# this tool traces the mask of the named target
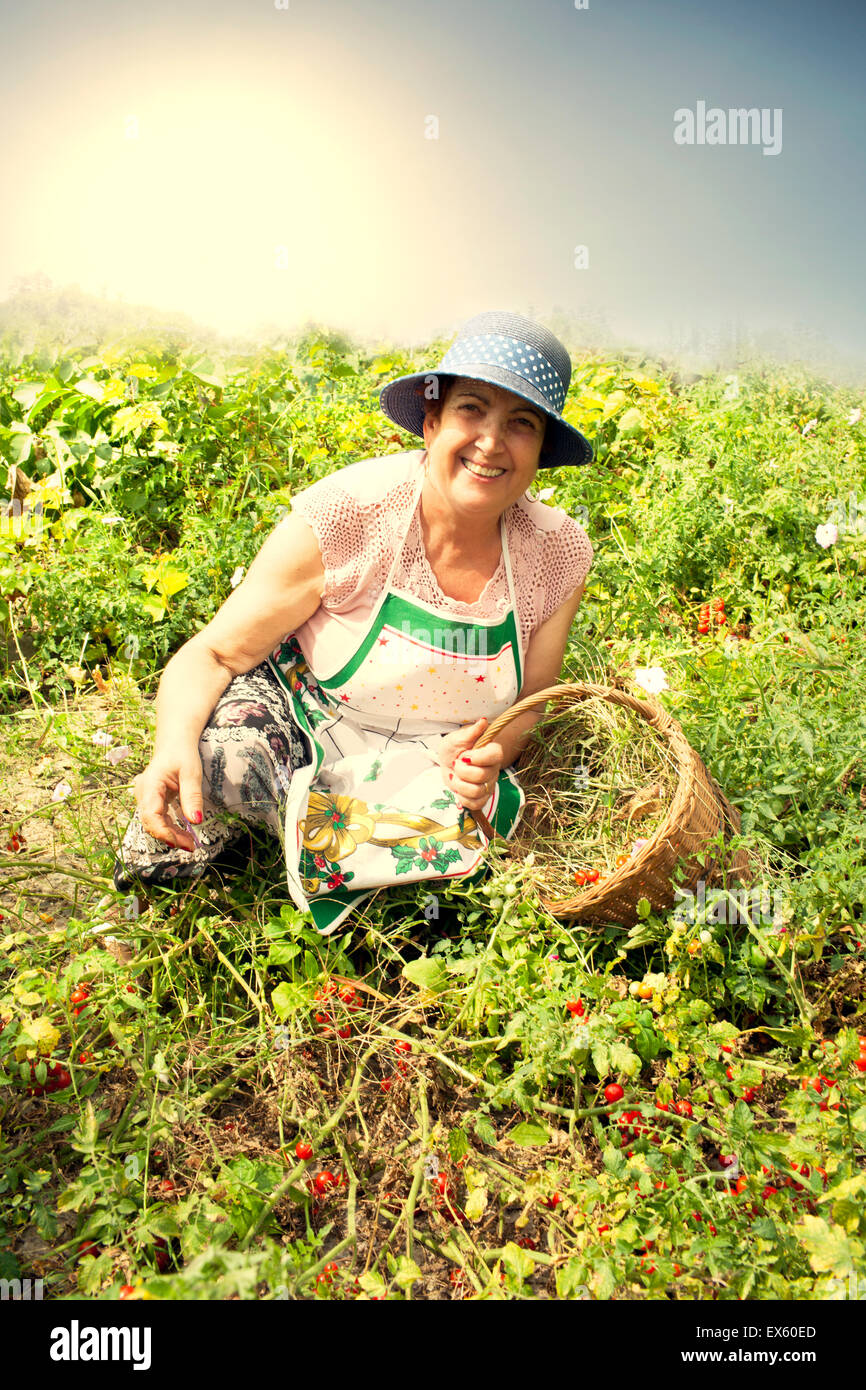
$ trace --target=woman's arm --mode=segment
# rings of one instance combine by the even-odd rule
[[[156,702],[157,723],[153,759],[135,781],[137,804],[144,829],[164,842],[190,850],[195,846],[191,836],[168,820],[168,802],[178,793],[184,816],[194,824],[201,820],[201,765],[197,745],[214,707],[234,676],[246,673],[270,655],[281,638],[311,617],[320,604],[325,576],[318,542],[310,526],[292,513],[265,540],[243,580],[222,605],[211,621],[183,646],[167,664],[159,684]]]
[[[479,749],[473,747],[489,721],[482,719],[466,729],[444,737],[440,753],[440,763],[446,775],[446,782],[461,803],[470,809],[482,809],[490,794],[477,791],[493,781],[502,767],[509,766],[523,749],[532,730],[545,713],[542,708],[513,719],[495,740]],[[570,629],[585,590],[585,580],[532,635],[526,653],[524,679],[518,698],[522,699],[545,688],[558,684]]]

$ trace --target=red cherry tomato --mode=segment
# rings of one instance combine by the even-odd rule
[[[133,1296],[135,1292],[134,1286],[125,1284],[120,1287],[118,1298],[121,1300],[125,1300]]]
[[[624,1094],[623,1087],[617,1083],[611,1083],[605,1087],[604,1092],[605,1102],[608,1104],[614,1104],[623,1098]]]
[[[296,1146],[295,1151],[296,1155],[299,1160],[306,1161],[313,1157],[313,1149],[307,1142],[299,1141]]]

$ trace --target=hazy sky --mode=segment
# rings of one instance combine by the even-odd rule
[[[377,0],[289,0],[285,10],[268,0],[65,0],[27,0],[0,19],[0,117],[4,206],[0,230],[0,296],[17,277],[41,271],[55,281],[187,314],[229,333],[316,319],[363,337],[417,342],[489,307],[546,315],[561,312],[647,348],[713,333],[813,334],[866,365],[866,284],[860,260],[866,222],[863,134],[866,123],[866,5],[835,0],[730,0],[723,4],[676,0],[591,0],[579,11],[572,0]],[[761,144],[676,144],[674,112],[708,108],[781,110],[781,150],[765,155]],[[574,265],[577,246],[588,248],[588,266]]]

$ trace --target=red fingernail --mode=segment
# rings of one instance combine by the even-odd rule
[[[200,824],[202,821],[202,811],[197,811],[192,819],[195,824]]]
[[[461,761],[472,764],[471,763],[471,759],[470,758],[465,756],[461,756]]]

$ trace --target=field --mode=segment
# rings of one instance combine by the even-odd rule
[[[379,384],[436,360],[447,344],[376,356],[321,330],[250,353],[216,353],[154,329],[150,339],[6,349],[0,365],[0,449],[11,472],[0,544],[0,604],[6,644],[1,687],[0,1278],[42,1278],[48,1298],[637,1300],[840,1299],[866,1275],[866,972],[864,968],[866,437],[861,394],[788,364],[754,363],[731,374],[688,375],[664,361],[577,351],[565,416],[596,443],[595,462],[536,480],[587,527],[596,555],[567,652],[563,678],[601,680],[642,695],[635,671],[661,668],[660,703],[671,712],[742,816],[740,842],[762,862],[769,912],[710,889],[692,913],[643,914],[633,929],[562,923],[541,909],[526,865],[491,847],[487,879],[444,888],[410,885],[378,894],[346,928],[322,939],[289,900],[276,843],[252,831],[234,862],[197,883],[138,896],[113,891],[112,863],[134,804],[131,782],[151,756],[155,684],[168,657],[214,613],[298,490],[336,467],[419,444],[377,410]]]

